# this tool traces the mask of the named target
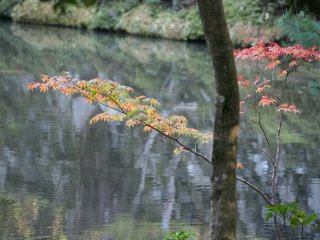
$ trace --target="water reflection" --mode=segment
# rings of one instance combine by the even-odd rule
[[[209,221],[209,167],[193,156],[183,155],[178,157],[172,155],[172,146],[159,141],[156,134],[145,134],[139,129],[127,129],[121,124],[106,124],[88,125],[88,119],[101,110],[99,106],[87,105],[79,98],[67,98],[55,93],[45,94],[27,92],[25,87],[28,82],[36,80],[41,73],[56,74],[66,68],[81,79],[89,79],[96,76],[107,77],[133,87],[140,94],[156,97],[162,104],[163,115],[175,113],[186,115],[194,126],[204,129],[211,129],[210,115],[214,109],[210,103],[213,98],[210,63],[204,45],[101,34],[76,30],[0,23],[0,52],[1,56],[0,65],[0,160],[0,239],[36,239],[41,237],[52,239],[161,239],[162,232],[182,228],[189,230],[203,239],[206,234]],[[306,210],[320,212],[318,201],[320,188],[319,175],[319,105],[319,95],[310,93],[310,87],[296,76],[289,81],[289,97],[304,110],[303,115],[287,119],[284,135],[282,156],[283,164],[279,167],[282,178],[279,188],[279,198],[284,201],[300,201]],[[257,133],[257,128],[248,121],[244,121],[239,152],[241,161],[246,167],[240,174],[263,187],[269,184],[269,168],[260,150],[264,144],[262,135]],[[272,226],[264,223],[264,201],[242,184],[238,184],[238,237],[251,236],[273,238]],[[272,129],[272,117],[265,115],[267,129]],[[310,69],[306,67],[300,71],[310,73]],[[244,65],[241,70],[246,71],[248,67]]]

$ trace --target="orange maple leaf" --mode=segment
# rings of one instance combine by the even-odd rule
[[[260,106],[268,106],[268,105],[276,103],[277,101],[276,99],[268,97],[269,96],[262,96],[261,99],[258,104]]]
[[[242,163],[238,162],[236,167],[238,167],[236,168],[240,170],[244,169],[244,165]]]
[[[278,76],[282,78],[285,77],[287,77],[285,76],[289,73],[288,72],[287,70],[285,70],[281,71],[281,72]]]
[[[279,105],[277,109],[277,111],[290,112],[296,113],[300,113],[300,112],[296,107],[295,105],[289,105],[288,103],[284,103],[280,105]]]

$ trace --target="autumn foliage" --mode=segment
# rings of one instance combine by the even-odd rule
[[[274,105],[277,112],[285,112],[300,113],[300,112],[295,105],[284,102],[283,95],[287,80],[288,74],[295,70],[302,62],[309,62],[320,61],[320,51],[315,48],[305,49],[300,45],[286,47],[282,47],[275,43],[269,43],[259,42],[258,44],[252,47],[235,51],[234,54],[235,58],[239,60],[250,60],[262,62],[264,71],[270,71],[274,72],[276,76],[284,81],[282,92],[278,96],[273,94],[269,89],[272,89],[271,80],[264,78],[257,74],[254,79],[250,80],[246,79],[245,75],[238,76],[239,85],[246,87],[251,88],[250,94],[246,95],[241,103],[241,113],[245,113],[247,110],[245,106],[247,102],[251,102],[256,100],[256,105],[263,107]],[[272,79],[273,82],[276,79]]]
[[[297,106],[284,100],[284,94],[289,74],[298,68],[301,63],[320,61],[320,51],[315,48],[305,49],[299,45],[287,47],[282,47],[275,43],[267,43],[261,42],[253,47],[235,51],[234,55],[237,60],[259,61],[263,71],[271,71],[270,79],[258,74],[251,79],[243,75],[238,75],[238,84],[247,90],[245,95],[240,103],[240,115],[252,109],[258,114],[258,120],[254,122],[259,126],[265,138],[267,145],[267,151],[262,150],[269,160],[272,167],[271,186],[271,196],[266,195],[259,187],[242,178],[238,177],[236,179],[246,184],[263,197],[270,207],[278,203],[277,194],[277,188],[278,168],[280,161],[280,138],[283,116],[287,113],[301,113]],[[42,74],[40,82],[33,82],[28,85],[29,90],[37,89],[41,92],[46,92],[50,89],[60,92],[68,96],[77,95],[84,97],[89,104],[96,103],[105,106],[107,110],[96,115],[90,121],[91,124],[98,122],[115,121],[124,121],[127,127],[141,126],[145,132],[155,131],[162,135],[165,139],[175,146],[174,152],[177,154],[187,151],[196,155],[211,163],[210,158],[198,151],[196,147],[190,147],[199,144],[211,141],[213,137],[211,133],[206,132],[202,132],[189,126],[186,118],[182,116],[174,115],[168,117],[162,116],[158,110],[159,102],[155,99],[144,96],[134,96],[134,92],[132,88],[109,80],[104,80],[97,78],[87,81],[74,79],[68,72],[64,72],[59,76],[50,77]],[[263,126],[260,111],[264,108],[272,108],[277,115],[278,121],[276,128],[276,145],[274,149],[270,143],[267,132]],[[276,80],[282,80],[282,88],[280,92],[274,89]],[[236,168],[241,169],[245,167],[239,162]],[[276,229],[278,224],[275,219],[275,223]]]
[[[157,100],[143,96],[134,96],[134,92],[131,87],[125,86],[113,81],[96,78],[88,81],[75,79],[67,72],[63,72],[60,76],[51,77],[47,75],[41,75],[41,82],[33,82],[28,85],[29,90],[37,89],[41,92],[46,92],[50,89],[60,92],[68,96],[76,95],[84,97],[89,104],[96,103],[105,106],[106,111],[102,112],[91,118],[90,123],[110,121],[123,121],[128,127],[141,126],[145,132],[154,131],[162,135],[164,140],[175,146],[174,153],[190,152],[201,158],[211,164],[210,156],[198,151],[198,145],[207,143],[213,139],[212,133],[206,132],[202,132],[189,126],[186,118],[182,116],[174,115],[166,117],[161,115],[158,109],[159,104]],[[244,75],[238,75],[238,84],[247,90],[247,94],[245,95],[240,103],[240,114],[253,109],[258,113],[258,120],[255,121],[262,131],[268,146],[268,152],[264,152],[270,161],[273,170],[272,177],[272,195],[270,199],[259,187],[243,178],[237,176],[237,180],[246,184],[264,198],[269,205],[277,204],[276,193],[276,182],[278,166],[280,161],[280,136],[284,113],[300,113],[300,111],[294,104],[284,101],[284,93],[288,77],[290,73],[298,68],[301,63],[308,62],[320,61],[320,52],[315,48],[305,49],[299,45],[287,47],[282,47],[275,43],[266,43],[260,42],[255,46],[241,50],[234,51],[234,55],[237,60],[258,61],[264,71],[272,71],[271,80],[258,74],[250,80]],[[275,113],[278,113],[278,119],[276,147],[273,151],[265,129],[262,124],[260,111],[264,108],[273,108]],[[282,80],[283,83],[281,93],[275,91],[274,86],[275,80]],[[245,167],[238,161],[237,168],[242,169]]]
[[[60,76],[51,77],[47,75],[41,75],[41,82],[33,82],[28,85],[29,90],[37,89],[41,92],[46,92],[50,89],[60,92],[68,96],[77,95],[84,97],[89,104],[96,103],[106,106],[108,110],[98,114],[90,120],[91,124],[101,121],[124,121],[127,127],[142,126],[145,132],[155,131],[172,141],[176,147],[174,151],[176,153],[187,151],[194,153],[209,162],[209,157],[197,152],[196,149],[188,146],[188,142],[193,145],[200,143],[205,143],[212,140],[212,134],[207,132],[202,132],[188,126],[188,121],[185,117],[176,115],[165,117],[160,114],[157,108],[160,104],[157,100],[143,96],[135,96],[131,87],[125,86],[113,81],[96,78],[88,81],[75,79],[67,72],[63,72]],[[289,73],[297,68],[301,62],[305,62],[320,61],[320,51],[314,48],[306,49],[299,45],[288,47],[282,47],[275,43],[267,43],[261,42],[253,47],[235,51],[234,55],[237,60],[247,60],[260,61],[264,64],[263,71],[276,71],[277,68],[283,68],[278,74],[279,79],[283,77],[285,84]],[[298,113],[301,111],[294,105],[283,101],[282,94],[279,96],[272,95],[269,91],[272,87],[269,80],[257,74],[253,80],[246,79],[245,75],[238,75],[238,84],[249,89],[251,94],[246,95],[240,103],[241,109],[241,113],[248,111],[248,103],[253,104],[257,107],[265,107],[274,106],[277,112],[287,112]]]
[[[104,80],[97,78],[89,81],[73,79],[68,72],[63,72],[61,76],[50,77],[46,75],[41,75],[41,82],[33,82],[28,85],[29,90],[37,89],[41,92],[45,92],[51,89],[58,91],[68,96],[75,95],[79,95],[85,98],[88,103],[97,103],[107,107],[107,111],[98,114],[89,120],[91,124],[101,121],[124,121],[127,127],[142,126],[145,132],[155,131],[172,140],[176,146],[175,153],[179,153],[186,150],[195,151],[187,146],[186,142],[181,138],[188,138],[193,140],[193,143],[203,143],[212,140],[212,133],[204,133],[188,126],[188,120],[182,116],[174,115],[167,117],[162,116],[157,109],[159,102],[155,99],[144,96],[139,96],[135,97],[131,96],[133,92],[132,88],[120,84],[109,80]]]

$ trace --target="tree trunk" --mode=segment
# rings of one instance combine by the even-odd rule
[[[227,240],[236,239],[236,166],[237,144],[239,129],[239,94],[235,63],[233,55],[233,49],[226,22],[222,0],[199,0],[198,3],[207,44],[212,61],[215,73],[215,82],[217,97],[215,105],[216,109],[214,119],[214,135],[212,161],[212,168],[211,185],[212,189],[211,204],[211,218],[210,235],[212,240]]]

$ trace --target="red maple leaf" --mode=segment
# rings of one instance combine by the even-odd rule
[[[273,104],[277,102],[277,100],[267,96],[262,96],[261,99],[258,104],[260,106],[267,106],[271,104],[271,103]]]
[[[290,112],[296,113],[300,113],[300,112],[296,107],[295,105],[289,105],[288,103],[284,103],[280,105],[279,105],[277,109],[277,111]]]

